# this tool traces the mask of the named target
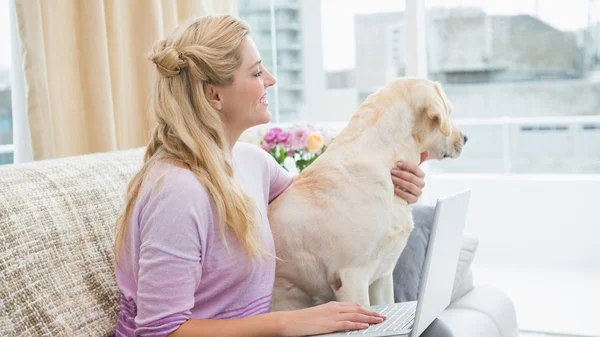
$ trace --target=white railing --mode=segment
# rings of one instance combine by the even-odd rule
[[[598,116],[567,116],[545,117],[507,117],[483,119],[458,119],[454,122],[460,127],[472,131],[486,132],[475,129],[479,127],[494,127],[501,128],[501,148],[503,173],[507,174],[521,172],[514,166],[526,157],[536,157],[532,161],[550,158],[576,161],[571,165],[573,174],[583,170],[588,174],[591,169],[586,170],[577,166],[579,161],[583,165],[593,163],[599,169],[594,173],[600,173],[600,115]],[[588,135],[583,126],[591,126],[590,130],[598,130]],[[530,147],[529,151],[523,150]],[[472,155],[475,159],[478,155]]]
[[[515,174],[530,174],[583,173],[600,174],[600,116],[558,116],[556,117],[507,117],[479,119],[454,119],[454,123],[470,136],[469,142],[461,159],[438,162],[430,162],[434,173],[451,173],[486,174],[490,173]],[[340,131],[347,125],[347,122],[313,122],[314,125],[328,129],[334,134]],[[539,171],[525,169],[528,165],[541,167]],[[552,170],[553,162],[561,162],[562,167]],[[551,132],[528,132],[522,128],[545,131]],[[285,127],[294,123],[277,123],[277,125]],[[487,165],[489,168],[479,168],[469,165]],[[592,126],[587,130],[583,130],[586,125]]]

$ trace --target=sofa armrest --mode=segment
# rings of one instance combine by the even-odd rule
[[[470,292],[453,303],[443,312],[438,317],[452,332],[454,336],[467,337],[471,336],[508,337],[518,337],[519,333],[515,308],[513,303],[506,293],[499,289],[489,285],[475,286]]]

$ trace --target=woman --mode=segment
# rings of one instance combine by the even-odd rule
[[[158,122],[146,151],[143,168],[133,177],[128,188],[125,209],[117,221],[115,248],[117,263],[115,272],[121,293],[121,309],[117,323],[117,336],[296,336],[364,328],[370,323],[382,322],[383,317],[356,304],[334,302],[299,311],[269,313],[275,266],[273,242],[266,213],[268,204],[290,185],[292,177],[263,150],[255,146],[236,142],[243,131],[253,126],[270,122],[266,89],[275,84],[275,79],[264,69],[246,23],[231,16],[202,17],[177,29],[169,39],[155,43],[149,57],[160,73],[153,94],[153,112]],[[421,193],[423,173],[413,165],[393,177],[399,195],[413,204]]]

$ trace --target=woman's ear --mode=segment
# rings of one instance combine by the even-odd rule
[[[212,85],[208,86],[207,98],[212,107],[218,111],[221,111],[223,106],[222,96],[216,87]]]

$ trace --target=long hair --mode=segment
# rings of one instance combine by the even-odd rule
[[[128,184],[125,207],[116,222],[114,251],[117,264],[127,235],[129,221],[141,188],[152,167],[159,161],[168,161],[189,169],[206,187],[214,202],[223,240],[227,246],[224,233],[228,230],[246,249],[249,256],[262,256],[264,251],[256,230],[257,218],[253,201],[249,195],[242,190],[234,178],[230,146],[225,135],[223,122],[218,111],[213,108],[207,98],[211,85],[227,85],[233,82],[235,72],[241,65],[240,45],[250,33],[250,28],[244,21],[228,15],[220,16],[205,16],[180,27],[166,40],[156,41],[147,57],[154,63],[159,74],[152,91],[152,112],[157,122],[146,150],[143,167]]]

